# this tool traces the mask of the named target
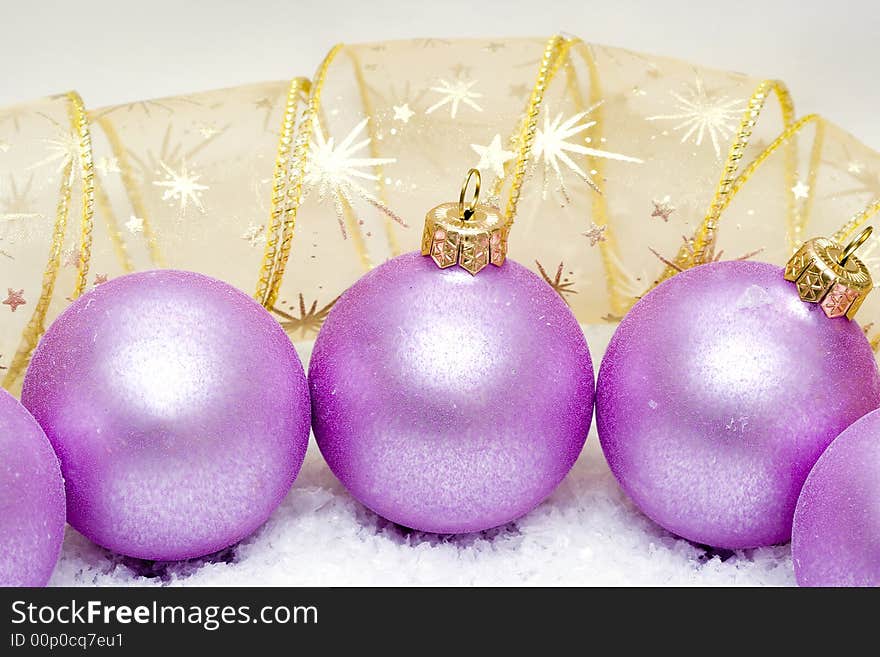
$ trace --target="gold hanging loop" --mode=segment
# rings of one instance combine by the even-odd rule
[[[868,226],[846,245],[843,251],[839,262],[841,265],[845,265],[852,254],[863,244],[869,239],[873,231],[873,226]]]
[[[461,187],[459,199],[459,217],[465,221],[469,220],[474,214],[478,204],[481,185],[481,175],[479,170],[475,168],[470,168]],[[475,178],[474,192],[472,198],[469,203],[465,206],[465,198],[470,182],[472,178]]]

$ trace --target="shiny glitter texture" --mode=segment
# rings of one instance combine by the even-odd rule
[[[381,515],[403,526],[436,533],[472,532],[498,526],[527,513],[552,492],[573,465],[584,444],[591,421],[594,384],[589,351],[581,329],[562,299],[540,278],[515,262],[487,268],[475,276],[458,267],[440,270],[431,259],[412,252],[391,260],[363,277],[338,300],[317,338],[310,366],[314,432],[320,449],[334,473],[357,499]]]
[[[597,388],[597,426],[602,448],[618,481],[644,513],[668,530],[699,543],[730,549],[769,545],[789,540],[795,503],[807,473],[829,443],[852,422],[880,405],[880,379],[870,346],[858,325],[844,318],[829,319],[817,305],[801,302],[793,284],[784,280],[782,268],[762,263],[734,261],[708,264],[680,273],[644,297],[621,322],[602,361]]]
[[[168,270],[134,274],[111,280],[78,299],[51,326],[37,348],[25,378],[22,400],[43,428],[58,453],[67,484],[68,522],[99,545],[129,556],[160,560],[182,559],[212,553],[246,537],[265,521],[288,491],[303,461],[309,433],[309,400],[306,380],[300,361],[282,329],[261,306],[229,285],[195,273]]]
[[[795,513],[792,538],[792,554],[798,585],[807,586],[880,586],[880,410],[867,415],[846,429],[821,456],[810,473],[800,495]]]
[[[24,407],[7,392],[0,390],[0,586],[44,586],[52,573],[60,553],[65,523],[65,506],[64,485],[58,461],[43,431]]]

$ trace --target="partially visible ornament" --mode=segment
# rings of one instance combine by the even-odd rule
[[[46,332],[35,351],[24,381],[22,400],[43,427],[58,454],[67,484],[68,522],[98,544],[125,555],[154,560],[177,560],[213,553],[248,536],[264,522],[288,492],[304,459],[309,433],[309,400],[305,374],[294,348],[276,321],[256,301],[225,283],[196,273],[168,270],[132,274],[108,281],[74,302]]]
[[[0,389],[0,586],[44,586],[52,574],[60,553],[65,528],[65,498],[64,485],[58,460],[42,429],[22,405],[5,390]]]
[[[597,386],[597,426],[602,447],[616,479],[644,513],[673,533],[699,543],[731,549],[768,545],[788,541],[797,498],[807,473],[833,438],[859,417],[880,406],[880,377],[871,347],[858,325],[849,321],[871,287],[870,273],[851,252],[867,237],[867,230],[845,249],[825,238],[809,241],[783,270],[770,264],[739,261],[708,264],[684,271],[658,286],[635,305],[617,328],[603,360]]]
[[[880,586],[880,410],[868,414],[843,431],[820,457],[807,478],[800,495],[794,517],[792,540],[792,556],[798,585],[806,586]]]
[[[561,297],[537,275],[505,258],[509,223],[493,206],[477,205],[478,186],[473,203],[464,206],[466,180],[458,203],[446,203],[427,214],[422,251],[402,255],[369,272],[339,298],[320,331],[312,355],[309,374],[313,405],[313,427],[318,444],[330,467],[355,498],[379,514],[409,528],[438,533],[474,532],[500,525],[528,513],[555,489],[579,456],[591,423],[594,385],[590,354],[580,327]]]

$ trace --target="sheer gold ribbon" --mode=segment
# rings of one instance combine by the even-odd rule
[[[736,132],[736,139],[730,147],[713,197],[702,223],[694,235],[692,248],[680,250],[674,261],[646,291],[683,269],[705,264],[715,240],[715,232],[724,212],[736,195],[770,156],[780,148],[788,151],[786,180],[793,185],[794,177],[792,152],[794,147],[793,139],[808,123],[822,125],[819,115],[809,115],[795,121],[794,103],[785,84],[777,80],[765,80],[753,91]],[[505,210],[507,216],[514,219],[532,148],[545,93],[574,51],[587,63],[591,78],[592,104],[598,102],[601,92],[598,73],[587,44],[577,38],[554,36],[547,42],[520,126],[508,141],[517,147],[515,165],[506,168],[510,181]],[[325,59],[316,76],[309,102],[309,109],[302,122],[302,130],[292,172],[276,168],[276,185],[283,187],[292,181],[291,194],[279,194],[273,201],[273,220],[282,213],[288,218],[285,222],[283,244],[267,295],[263,294],[263,275],[256,296],[270,309],[275,303],[289,252],[296,212],[302,193],[302,178],[307,162],[307,143],[310,136],[313,118],[319,111],[322,86],[330,63],[343,46],[338,44]],[[777,99],[782,115],[784,131],[755,158],[744,165],[743,158],[766,101],[771,95]],[[789,204],[788,232],[789,250],[794,252],[804,240],[803,229],[808,210],[799,211],[793,202]],[[878,203],[874,203],[850,220],[837,234],[837,239],[844,239],[880,210]],[[600,246],[608,280],[614,280],[613,261],[609,256],[615,249],[611,234]],[[593,212],[599,226],[607,225],[607,212],[602,194],[596,193]],[[289,141],[290,117],[285,113],[279,150],[279,163],[286,163],[285,147]],[[612,306],[618,314],[623,315],[638,298],[625,299],[614,294],[612,286]],[[262,271],[268,271],[275,258],[274,242],[268,242]],[[821,137],[816,138],[811,159],[810,184],[816,169],[815,162],[821,150]],[[583,111],[587,105],[581,98],[576,98],[578,110]],[[593,158],[590,163],[594,169],[602,166],[599,158]],[[571,92],[576,95],[577,85],[568,85]],[[500,179],[497,188],[506,182]]]
[[[95,181],[89,120],[82,100],[78,93],[71,91],[65,95],[71,127],[78,140],[78,167],[72,159],[64,164],[61,174],[61,182],[49,255],[42,279],[42,286],[35,310],[23,333],[22,341],[3,380],[4,387],[10,387],[20,378],[39,339],[45,329],[46,316],[55,287],[61,258],[61,246],[70,213],[72,190],[75,183],[75,172],[78,168],[82,201],[79,244],[80,252],[73,298],[77,298],[85,288],[91,254],[92,235],[95,195]]]

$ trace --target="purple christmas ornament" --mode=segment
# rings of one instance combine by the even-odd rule
[[[22,401],[40,423],[58,453],[67,484],[68,519],[72,526],[100,545],[125,555],[152,560],[176,560],[209,554],[237,542],[257,529],[284,498],[299,471],[306,450],[309,430],[309,399],[303,368],[287,336],[269,314],[251,298],[227,284],[196,273],[166,270],[133,274],[102,284],[73,303],[46,332],[33,356],[24,382]]]
[[[794,517],[792,540],[792,553],[797,583],[802,586],[880,586],[880,411],[873,411],[854,423],[836,438],[819,459],[808,476],[800,495]]]
[[[313,407],[313,426],[317,442],[332,471],[358,500],[382,516],[407,527],[437,533],[473,532],[497,526],[524,515],[549,495],[566,475],[582,449],[591,422],[594,384],[590,353],[578,323],[558,294],[539,277],[515,262],[486,267],[475,276],[456,266],[441,270],[431,259],[412,252],[393,259],[364,276],[338,300],[318,336],[309,370]]]
[[[880,378],[871,348],[858,325],[842,317],[830,319],[820,306],[801,301],[794,283],[783,280],[783,269],[768,264],[736,261],[710,264],[690,269],[661,284],[636,304],[620,324],[603,359],[597,386],[597,425],[600,441],[611,469],[625,491],[645,514],[673,533],[699,543],[731,549],[769,545],[788,541],[797,497],[808,472],[825,448],[845,427],[880,404]]]
[[[60,553],[65,524],[65,500],[64,483],[57,458],[42,429],[22,405],[5,390],[0,389],[0,586],[44,586],[52,573]]]

